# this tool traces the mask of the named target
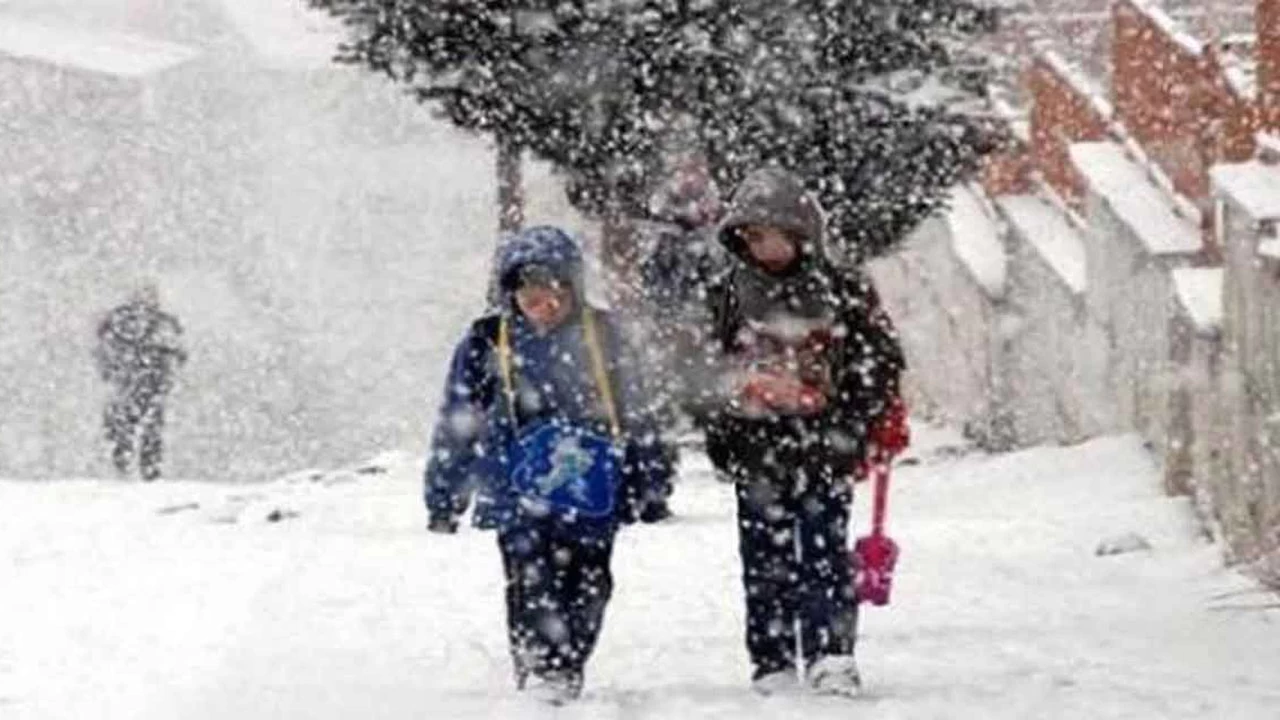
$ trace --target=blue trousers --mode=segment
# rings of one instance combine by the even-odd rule
[[[513,527],[499,531],[499,542],[506,580],[506,602],[509,639],[518,685],[529,675],[542,676],[558,673],[581,679],[585,666],[596,645],[613,587],[610,564],[615,533],[597,534],[585,537],[571,526],[552,519],[527,519]]]
[[[819,469],[782,465],[772,468],[755,468],[753,473],[735,473],[739,536],[746,604],[746,643],[755,677],[794,669],[802,662],[806,667],[825,655],[852,655],[856,636],[857,611],[849,562],[847,535],[852,491],[846,479],[823,477]]]

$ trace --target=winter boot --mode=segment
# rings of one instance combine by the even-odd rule
[[[659,502],[650,503],[641,511],[640,518],[641,522],[648,524],[658,523],[672,518],[672,513],[667,503],[663,501]]]
[[[800,689],[800,683],[794,668],[785,669],[761,674],[754,678],[751,685],[754,692],[762,696],[784,695],[797,693]]]
[[[530,675],[529,670],[519,665],[517,665],[514,670],[514,678],[517,691],[522,691],[526,689]]]
[[[861,694],[862,682],[855,659],[852,655],[833,655],[820,658],[811,667],[808,674],[808,684],[813,691],[820,695],[829,695],[853,698]]]
[[[524,685],[524,690],[532,697],[547,704],[555,706],[563,706],[575,700],[581,695],[583,684],[582,674],[569,671],[554,671],[540,675],[530,675]]]
[[[123,443],[119,443],[114,446],[112,450],[112,464],[119,475],[123,476],[129,474],[132,453],[131,448]]]

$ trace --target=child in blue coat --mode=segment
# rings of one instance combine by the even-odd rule
[[[509,640],[518,685],[557,705],[576,698],[582,690],[584,667],[596,643],[612,588],[610,562],[616,530],[665,497],[671,470],[662,454],[652,413],[643,401],[642,378],[609,315],[587,305],[583,291],[581,253],[575,241],[560,229],[535,226],[508,240],[498,255],[499,306],[496,313],[476,320],[455,351],[426,469],[425,489],[430,531],[452,534],[474,495],[473,524],[497,531],[505,574]]]

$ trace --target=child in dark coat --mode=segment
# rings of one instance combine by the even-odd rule
[[[824,251],[824,219],[816,202],[790,173],[769,169],[751,174],[736,191],[720,230],[720,241],[739,262],[712,296],[715,332],[725,363],[720,407],[706,423],[708,452],[715,466],[735,482],[747,617],[746,640],[753,669],[753,687],[765,694],[783,691],[805,679],[809,688],[824,694],[855,695],[861,682],[853,655],[856,619],[847,537],[854,471],[873,454],[879,460],[884,454],[869,448],[869,437],[892,438],[884,423],[902,422],[897,392],[905,360],[890,322],[867,279],[830,263]]]
[[[582,257],[575,241],[557,228],[539,227],[524,231],[508,241],[499,254],[498,283],[502,299],[496,314],[477,319],[455,352],[426,470],[425,489],[431,531],[451,534],[474,494],[473,524],[496,530],[505,573],[508,631],[518,686],[556,704],[575,699],[582,690],[585,665],[595,646],[612,589],[610,561],[618,525],[638,518],[649,502],[664,499],[670,470],[658,445],[656,427],[641,398],[640,377],[611,318],[587,304],[582,289]]]

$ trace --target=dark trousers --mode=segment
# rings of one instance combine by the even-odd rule
[[[613,585],[610,566],[614,533],[610,531],[583,538],[580,530],[549,519],[523,521],[519,526],[501,531],[499,537],[505,575],[508,633],[518,684],[529,674],[537,676],[564,674],[580,683],[585,665],[596,645]]]
[[[140,475],[145,480],[154,480],[159,477],[162,458],[162,434],[164,423],[163,395],[157,393],[120,394],[110,400],[104,414],[104,426],[107,439],[110,444],[113,464],[120,473],[127,473],[136,453]]]
[[[746,642],[755,677],[795,668],[802,661],[806,667],[823,656],[853,654],[856,632],[857,608],[853,591],[847,539],[852,489],[845,477],[834,478],[820,467],[774,465],[746,470],[741,467],[730,468],[736,482],[739,535],[747,613]]]

